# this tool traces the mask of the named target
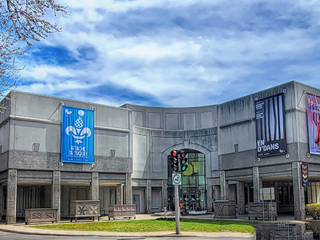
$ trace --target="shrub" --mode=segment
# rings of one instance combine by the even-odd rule
[[[316,203],[312,204],[308,204],[307,203],[306,208],[308,212],[313,218],[314,219],[319,219],[320,217],[320,203]]]

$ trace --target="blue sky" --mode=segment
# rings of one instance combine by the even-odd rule
[[[19,63],[25,67],[17,84],[17,90],[56,96],[116,106],[126,103],[154,106],[177,107],[209,105],[225,102],[270,87],[294,80],[320,88],[320,0],[244,0],[240,1],[228,0],[89,0],[84,1],[74,0],[57,0],[59,4],[67,5],[71,15],[65,18],[60,16],[48,18],[59,23],[63,32],[50,35],[46,40],[37,43],[26,55],[19,59]]]

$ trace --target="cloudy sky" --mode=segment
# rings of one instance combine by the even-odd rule
[[[176,107],[210,105],[224,102],[289,81],[294,80],[320,88],[320,0],[174,0],[57,0],[58,3],[68,6],[70,16],[64,18],[58,15],[54,20],[62,27],[62,32],[53,34],[45,40],[37,44],[19,62],[26,65],[25,69],[21,72],[17,90],[56,96],[117,106],[127,103],[154,106]]]

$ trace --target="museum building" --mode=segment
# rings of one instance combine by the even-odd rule
[[[150,213],[174,209],[171,161],[170,153],[174,148],[187,152],[188,168],[182,174],[182,183],[179,187],[180,200],[186,211],[213,210],[214,200],[235,200],[238,214],[246,214],[248,202],[276,201],[278,214],[291,213],[297,219],[305,219],[305,204],[320,202],[320,148],[319,144],[320,120],[320,89],[293,81],[287,83],[224,103],[199,107],[175,108],[152,107],[127,104],[117,107],[16,91],[11,91],[7,98],[1,101],[9,106],[0,115],[0,219],[6,220],[7,224],[12,224],[25,215],[25,209],[36,208],[58,208],[58,219],[70,217],[70,200],[100,200],[100,215],[108,215],[108,206],[116,204],[136,204],[136,213]],[[304,178],[300,165],[308,166],[308,176]]]

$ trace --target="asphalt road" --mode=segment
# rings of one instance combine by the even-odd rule
[[[216,238],[196,237],[142,237],[91,237],[86,236],[82,238],[78,236],[60,236],[38,235],[34,235],[20,234],[5,232],[0,231],[0,239],[3,240],[61,240],[59,239],[66,240],[80,240],[84,239],[97,240],[163,240],[176,239],[191,240],[195,240],[195,238],[198,240],[205,239],[205,240],[212,239],[233,240],[242,240],[246,238],[229,238],[231,237],[221,238],[222,237]]]

